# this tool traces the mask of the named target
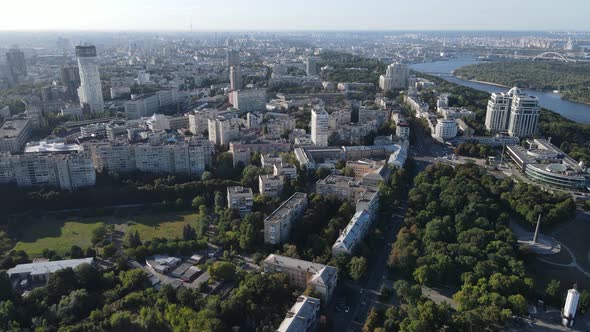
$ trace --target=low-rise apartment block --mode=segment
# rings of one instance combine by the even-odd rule
[[[314,331],[317,326],[317,322],[319,318],[320,300],[312,297],[302,295],[297,298],[296,303],[291,308],[277,330],[279,332],[307,332]]]
[[[282,191],[283,187],[283,178],[281,177],[267,174],[265,175],[259,175],[259,193],[265,196],[274,197],[279,196]]]
[[[308,205],[307,196],[308,194],[297,192],[284,202],[270,215],[264,220],[264,235],[265,243],[274,244],[282,243],[288,240],[290,236],[292,228],[297,220],[302,217]]]
[[[14,120],[9,120],[5,122],[0,127],[0,151],[15,153],[19,151],[25,144],[29,138],[31,134],[32,128],[32,124],[30,119],[16,119]]]
[[[290,284],[301,289],[309,288],[317,292],[321,295],[321,300],[328,302],[331,298],[337,283],[337,269],[334,267],[279,255],[271,254],[263,261],[263,271],[266,273],[285,273],[289,278]]]
[[[251,188],[245,188],[241,186],[235,186],[231,187],[227,187],[227,194],[228,208],[237,210],[242,217],[251,212],[253,204],[253,193]]]

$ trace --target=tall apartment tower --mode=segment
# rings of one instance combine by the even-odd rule
[[[239,51],[238,49],[230,48],[228,48],[226,55],[226,63],[227,67],[231,68],[233,66],[238,66],[240,62]]]
[[[310,126],[311,128],[311,139],[313,143],[317,146],[323,147],[328,146],[328,136],[329,116],[327,112],[323,109],[313,109],[311,116],[311,122]]]
[[[523,91],[516,87],[514,87],[506,93],[493,93],[488,103],[485,123],[487,131],[494,132],[507,131],[510,136],[524,137],[533,136],[537,131],[540,109],[537,97],[526,95]]]
[[[485,122],[486,129],[491,132],[496,132],[503,131],[507,130],[511,104],[512,97],[506,93],[492,93],[491,97],[488,103]]]
[[[241,70],[240,66],[231,66],[230,69],[230,86],[231,90],[241,90],[243,85],[242,80]]]
[[[27,75],[27,71],[24,53],[20,50],[16,48],[11,48],[6,54],[6,61],[8,69],[8,74],[10,75],[10,79],[16,84],[21,83]]]
[[[509,136],[526,137],[534,136],[537,132],[538,121],[539,121],[540,110],[538,98],[534,96],[529,96],[522,93],[521,94],[519,89],[517,94],[513,95],[509,123],[508,130]]]
[[[82,46],[76,46],[75,50],[78,61],[80,80],[80,86],[78,89],[78,94],[80,101],[81,108],[88,108],[92,112],[102,112],[104,109],[104,102],[97,58],[96,48],[92,45],[84,45]]]
[[[66,89],[66,93],[68,97],[73,98],[77,98],[77,91],[80,86],[80,79],[79,68],[76,66],[61,66],[61,80],[63,85]]]
[[[306,74],[309,76],[314,76],[319,74],[319,61],[321,60],[319,57],[311,56],[306,59],[305,63],[306,67]]]
[[[387,67],[385,76],[381,75],[379,81],[379,85],[382,90],[386,92],[395,89],[407,89],[409,85],[409,70],[407,65],[400,63],[396,62],[391,64]]]

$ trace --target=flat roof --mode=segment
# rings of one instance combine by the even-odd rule
[[[18,137],[26,126],[30,123],[30,119],[17,119],[13,120],[9,120],[4,123],[0,128],[0,138],[11,138]]]
[[[297,298],[296,303],[291,308],[277,330],[278,332],[307,331],[307,322],[312,319],[314,320],[318,317],[314,317],[318,312],[320,304],[320,300],[312,297],[302,295]]]
[[[7,271],[9,276],[16,274],[34,274],[32,275],[50,274],[62,269],[68,268],[74,268],[82,264],[92,264],[94,257],[87,258],[66,260],[43,262],[32,263],[24,264],[20,264],[11,269]]]
[[[303,200],[307,200],[307,194],[299,192],[296,192],[289,198],[285,201],[275,210],[263,221],[268,222],[275,222],[281,220],[282,216],[284,215]]]

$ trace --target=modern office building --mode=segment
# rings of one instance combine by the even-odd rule
[[[251,212],[253,204],[253,193],[251,188],[245,188],[241,186],[236,186],[232,187],[227,187],[227,194],[228,208],[237,210],[242,217]]]
[[[24,53],[20,50],[16,48],[13,48],[8,50],[6,54],[6,62],[8,69],[9,79],[15,84],[22,83],[27,75],[27,69],[26,64],[25,57]]]
[[[77,89],[81,107],[91,112],[103,112],[104,108],[104,102],[97,58],[96,48],[92,45],[82,45],[76,47],[75,51],[77,56],[80,79],[80,87]]]
[[[319,321],[320,300],[309,296],[302,295],[297,298],[296,303],[291,308],[284,319],[281,323],[276,331],[279,332],[310,332],[316,330],[318,319]]]
[[[290,237],[292,228],[298,219],[302,217],[308,205],[307,194],[298,192],[297,192],[284,202],[264,220],[264,239],[265,243],[273,244],[279,244],[288,241]]]
[[[242,80],[241,70],[240,66],[231,66],[230,69],[230,88],[233,92],[233,90],[241,90],[243,85]]]
[[[321,295],[321,299],[327,303],[331,298],[337,283],[337,268],[330,266],[273,254],[270,254],[263,262],[263,269],[264,273],[275,273],[280,272],[286,274],[289,278],[290,285],[303,289],[309,288],[317,292]]]
[[[22,119],[9,120],[3,123],[0,127],[0,152],[3,151],[14,153],[18,152],[30,138],[32,129],[32,123],[30,119],[26,118]]]
[[[506,93],[493,93],[488,103],[485,123],[487,131],[494,132],[508,132],[511,136],[526,137],[530,137],[537,133],[537,129],[540,113],[540,108],[537,97],[526,95],[521,89],[514,87]]]
[[[311,121],[310,125],[311,129],[311,139],[314,144],[319,147],[324,147],[328,146],[328,141],[329,129],[328,131],[329,123],[329,116],[327,112],[323,109],[317,109],[313,108],[311,112]]]
[[[279,176],[276,176],[268,174],[259,175],[259,191],[260,195],[268,196],[273,197],[279,196],[282,191],[283,187],[283,178]]]
[[[590,174],[587,167],[583,163],[579,163],[561,150],[546,140],[542,139],[536,139],[527,141],[528,149],[518,145],[510,145],[505,147],[508,154],[515,163],[528,178],[534,181],[549,187],[555,187],[581,191],[589,190],[590,186]]]
[[[409,84],[409,70],[408,65],[396,62],[389,65],[386,70],[386,74],[380,76],[379,83],[379,87],[384,91],[390,91],[394,89],[407,89]]]

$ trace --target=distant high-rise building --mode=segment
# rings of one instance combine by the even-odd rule
[[[80,79],[79,68],[76,66],[63,66],[61,69],[61,79],[62,83],[66,90],[66,95],[72,99],[77,97],[77,91],[80,86]]]
[[[319,64],[320,58],[318,57],[311,56],[307,58],[305,62],[306,66],[306,72],[308,76],[314,76],[319,74]]]
[[[240,66],[231,66],[230,69],[230,86],[231,90],[240,90],[243,86]]]
[[[78,61],[80,80],[80,86],[78,90],[78,94],[82,108],[88,108],[90,112],[102,112],[104,109],[104,102],[97,58],[96,48],[92,45],[84,45],[82,46],[76,46],[76,54]]]
[[[227,67],[231,68],[233,66],[237,66],[241,63],[240,62],[239,50],[231,48],[230,47],[227,51],[226,56],[226,63]]]
[[[20,49],[14,48],[9,50],[6,54],[6,60],[8,69],[8,73],[10,76],[11,81],[15,84],[21,83],[27,75],[27,71],[24,53]]]
[[[485,122],[486,129],[491,132],[503,131],[507,130],[512,97],[507,93],[492,93],[491,97],[488,103]]]
[[[487,131],[494,132],[507,131],[512,136],[525,137],[534,135],[537,131],[537,127],[540,113],[540,109],[537,97],[525,95],[519,88],[515,87],[506,93],[493,93],[488,103],[485,123]]]
[[[509,136],[526,137],[532,136],[537,133],[537,129],[540,113],[540,109],[537,96],[529,96],[519,91],[513,96],[511,109],[508,130]]]
[[[384,91],[389,91],[395,89],[407,89],[409,85],[409,70],[407,65],[395,62],[389,65],[387,68],[385,76],[380,76],[379,83],[380,88]]]
[[[327,112],[323,109],[313,109],[311,116],[311,125],[310,123],[311,131],[311,139],[313,143],[317,146],[323,147],[328,146],[328,132],[329,116]]]

